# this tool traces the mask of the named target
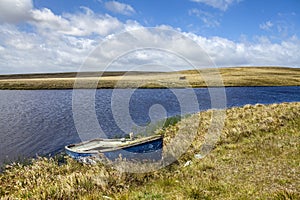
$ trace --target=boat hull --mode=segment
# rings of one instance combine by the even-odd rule
[[[77,160],[82,161],[90,160],[91,159],[96,160],[105,158],[111,161],[115,161],[120,159],[128,161],[158,161],[162,159],[163,140],[163,136],[154,136],[143,139],[141,139],[134,141],[122,142],[122,140],[108,139],[103,140],[99,139],[94,140],[77,144],[68,145],[65,148],[66,153],[71,157]],[[95,144],[102,147],[97,148]],[[115,144],[110,146],[109,146],[113,143]]]
[[[146,160],[156,161],[161,160],[162,156],[163,141],[161,140],[154,140],[156,141],[151,141],[141,144],[112,151],[110,151],[104,152],[105,157],[113,161],[120,158],[128,160],[135,160],[139,161]]]

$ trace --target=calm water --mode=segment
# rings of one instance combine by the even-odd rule
[[[72,106],[72,90],[41,90],[37,91],[0,91],[0,164],[20,158],[38,155],[46,155],[60,151],[65,145],[80,141],[74,121]],[[207,89],[177,89],[172,91],[167,89],[140,89],[135,91],[131,90],[97,90],[95,97],[96,101],[92,106],[96,112],[96,119],[102,130],[108,137],[118,137],[123,136],[130,131],[134,130],[135,126],[144,126],[150,122],[170,116],[181,114],[191,113],[211,108],[211,103],[209,93]],[[231,88],[226,88],[226,106],[229,107],[260,103],[265,104],[300,101],[300,87],[235,87]],[[83,102],[81,109],[77,113],[77,117],[82,115],[82,119],[78,119],[85,125],[87,130],[91,127],[85,117],[90,113]],[[128,93],[132,93],[129,99],[126,98]]]

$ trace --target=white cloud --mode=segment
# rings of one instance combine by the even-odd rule
[[[123,24],[116,18],[112,17],[109,15],[97,15],[91,10],[87,8],[83,8],[85,12],[84,13],[70,14],[65,14],[62,16],[58,16],[52,13],[52,11],[46,8],[40,10],[32,10],[32,18],[31,22],[42,32],[47,33],[51,32],[52,33],[57,33],[76,36],[87,36],[93,34],[98,34],[102,36],[115,32],[123,28]]]
[[[50,30],[56,30],[60,32],[69,31],[67,30],[71,27],[69,21],[65,19],[60,16],[56,16],[52,11],[46,8],[45,8],[41,10],[32,10],[32,20],[31,20],[38,28]]]
[[[194,8],[188,11],[188,13],[191,17],[193,15],[197,17],[204,23],[206,27],[217,27],[221,24],[220,23],[213,14]]]
[[[270,21],[268,21],[264,23],[259,25],[260,29],[265,30],[270,30],[273,26],[274,24]]]
[[[4,48],[0,55],[0,73],[24,73],[45,72],[68,71],[76,71],[77,69],[91,50],[95,47],[98,42],[85,38],[78,38],[66,35],[57,35],[54,37],[50,37],[51,34],[47,35],[43,35],[35,33],[29,33],[18,30],[15,26],[9,25],[0,25],[0,44]]]
[[[202,3],[221,10],[224,11],[225,11],[229,8],[228,7],[235,3],[238,3],[243,0],[191,0],[191,1],[199,3]]]
[[[77,13],[66,13],[62,15],[56,15],[49,9],[46,8],[42,9],[33,9],[30,11],[31,15],[27,22],[33,27],[34,32],[19,31],[18,26],[11,24],[0,24],[0,44],[1,48],[0,61],[0,73],[22,73],[45,72],[68,71],[77,71],[80,66],[83,62],[88,54],[100,43],[102,39],[110,34],[118,32],[122,30],[138,28],[139,24],[135,21],[128,21],[124,23],[109,15],[99,15],[87,8],[83,8],[83,12]]]
[[[267,66],[265,65],[274,66],[281,66],[300,67],[300,56],[295,52],[300,51],[300,40],[295,36],[283,41],[279,43],[273,43],[266,37],[259,37],[256,42],[234,42],[230,40],[223,38],[217,37],[209,38],[205,38],[192,34],[187,34],[195,39],[203,49],[205,49],[217,66]]]
[[[121,3],[117,1],[109,1],[105,3],[105,8],[110,11],[116,13],[126,15],[130,15],[135,13],[135,11],[132,6],[131,6],[127,4]]]
[[[207,66],[207,62],[211,64],[206,55],[201,49],[199,49],[195,42],[178,33],[173,29],[167,29],[164,25],[158,29],[149,28],[149,29],[144,28],[132,30],[129,32],[124,32],[119,35],[111,36],[110,39],[100,44],[99,48],[92,54],[88,61],[88,68],[83,70],[96,70],[103,71],[109,62],[113,61],[113,69],[126,70],[132,69],[137,66],[147,66],[152,65],[161,66],[161,70],[166,70],[166,65],[173,69],[179,70],[190,65],[186,62],[184,58],[197,63],[197,66]],[[153,68],[144,69],[145,70],[152,70]]]
[[[136,65],[145,65],[149,62],[154,65],[169,66],[174,69],[181,70],[188,66],[184,61],[175,56],[177,54],[182,56],[195,63],[197,67],[207,67],[212,66],[214,62],[218,67],[237,66],[283,66],[298,67],[300,64],[300,57],[297,53],[300,49],[300,41],[297,37],[291,38],[280,43],[273,43],[266,37],[261,37],[253,42],[235,42],[225,38],[217,37],[207,38],[194,34],[180,32],[184,35],[193,39],[201,47],[202,51],[189,40],[185,40],[184,38],[170,32],[162,32],[142,29],[134,33],[123,34],[118,38],[111,37],[110,43],[101,44],[101,48],[98,53],[93,54],[89,61],[90,70],[97,69],[101,71],[105,69],[98,66],[106,67],[106,64],[118,57],[123,51],[129,54],[116,61],[111,69],[126,70],[131,69]],[[142,47],[154,47],[154,49],[144,49],[137,52],[130,52],[130,49]],[[176,53],[175,54],[158,51],[158,49],[166,49]],[[210,56],[212,63],[207,59],[206,55]],[[152,70],[153,68],[147,69]]]
[[[12,23],[16,23],[27,20],[30,16],[30,11],[33,7],[32,0],[1,0],[0,3],[0,23],[2,22]]]

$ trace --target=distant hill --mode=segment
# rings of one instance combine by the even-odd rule
[[[156,72],[134,71],[127,72],[123,71],[99,72],[78,72],[56,73],[34,74],[24,74],[0,75],[0,89],[73,89],[75,82],[79,83],[75,88],[91,88],[95,87],[100,88],[156,88],[175,88],[198,87],[207,87],[207,80],[216,79],[215,83],[211,81],[208,86],[272,86],[300,86],[300,68],[276,67],[230,67],[226,68],[210,68],[198,70],[188,70],[173,72]]]

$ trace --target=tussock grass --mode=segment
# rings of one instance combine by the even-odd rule
[[[179,125],[188,121],[192,125],[195,118],[201,118],[196,139],[191,145],[187,152],[174,163],[158,171],[141,174],[122,173],[110,167],[99,163],[95,165],[85,165],[66,157],[64,164],[59,164],[60,158],[39,158],[28,165],[14,164],[7,166],[5,172],[0,175],[0,194],[3,199],[14,199],[18,198],[31,199],[142,199],[281,199],[300,199],[300,103],[285,103],[281,104],[246,106],[239,108],[232,108],[225,111],[227,115],[221,137],[212,152],[202,159],[197,159],[193,156],[198,153],[203,140],[203,135],[209,127],[212,111],[201,112],[193,115],[164,130],[166,142],[177,133]],[[184,166],[188,160],[191,165]]]

